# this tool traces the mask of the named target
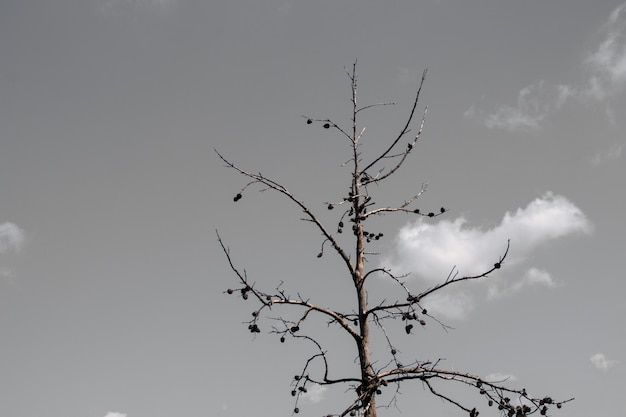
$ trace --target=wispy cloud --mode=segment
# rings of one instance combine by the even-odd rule
[[[501,105],[489,113],[472,106],[464,113],[464,117],[469,120],[476,120],[482,123],[488,128],[506,130],[511,132],[516,131],[536,131],[540,129],[543,121],[553,113],[560,109],[567,100],[577,94],[574,88],[565,84],[549,85],[544,81],[539,81],[523,88],[518,93],[515,106]]]
[[[19,251],[23,245],[24,241],[24,232],[16,225],[12,223],[7,222],[0,225],[0,253],[3,253],[9,250]]]
[[[622,157],[625,145],[622,143],[618,143],[620,144],[615,144],[609,148],[605,150],[598,153],[592,157],[591,162],[595,166],[602,165],[611,161],[619,159]]]
[[[607,371],[619,362],[615,360],[610,360],[606,358],[606,356],[602,353],[597,353],[590,356],[590,361],[595,368],[602,371],[606,372]]]
[[[606,23],[602,28],[603,40],[594,52],[587,57],[586,64],[591,68],[591,74],[584,92],[598,101],[622,91],[626,85],[626,2],[616,8],[610,15]]]
[[[497,298],[512,295],[528,287],[535,287],[554,288],[558,286],[557,282],[553,278],[549,272],[543,269],[532,267],[526,271],[522,278],[512,283],[512,284],[502,280],[490,282],[488,293],[488,298]]]
[[[467,221],[463,216],[453,220],[444,220],[433,224],[421,219],[407,225],[400,230],[391,253],[383,262],[396,274],[411,273],[411,276],[431,284],[439,283],[446,279],[454,266],[459,275],[476,275],[490,269],[504,251],[507,240],[511,239],[511,249],[506,261],[510,266],[521,265],[535,250],[553,240],[575,234],[592,232],[592,225],[580,209],[564,197],[549,192],[529,203],[525,208],[519,208],[514,212],[506,212],[499,225],[487,229],[467,225]],[[454,319],[462,318],[470,311],[473,305],[472,297],[465,293],[455,293],[447,292],[424,300],[430,311],[438,313]],[[530,285],[555,286],[554,281],[548,272],[531,266],[520,281],[506,288],[498,287],[492,291],[492,297],[518,291]]]
[[[489,128],[503,129],[511,131],[518,130],[536,130],[540,128],[540,124],[548,115],[552,111],[560,105],[561,101],[553,102],[549,98],[555,93],[552,91],[548,92],[544,82],[541,81],[523,88],[518,94],[517,103],[514,107],[504,105],[499,107],[495,112],[486,116],[485,121],[485,125]]]
[[[581,65],[585,73],[584,80],[577,85],[559,84],[548,84],[543,81],[536,82],[520,90],[515,105],[500,105],[490,112],[480,110],[472,105],[464,114],[466,119],[478,121],[490,129],[497,129],[511,131],[538,131],[547,117],[557,112],[569,99],[574,99],[584,104],[593,104],[602,102],[614,95],[622,93],[626,86],[626,2],[613,11],[600,31],[602,39],[597,47],[587,54]]]

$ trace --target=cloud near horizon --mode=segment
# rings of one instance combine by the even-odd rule
[[[511,240],[511,247],[505,263],[518,268],[540,247],[556,239],[576,234],[590,234],[594,228],[581,210],[564,197],[548,192],[541,197],[535,199],[524,208],[519,208],[514,212],[505,213],[500,224],[488,229],[470,226],[463,216],[453,220],[444,220],[434,224],[422,219],[408,224],[399,231],[392,250],[383,262],[396,275],[410,273],[412,277],[433,285],[443,282],[452,271],[460,276],[474,276],[489,270],[504,252],[507,240]],[[454,319],[462,319],[473,307],[473,297],[465,292],[446,291],[429,296],[424,302],[430,310]],[[529,286],[538,285],[553,287],[558,286],[547,271],[534,267],[527,267],[526,271],[516,282],[510,283],[500,281],[489,289],[489,298],[496,298],[519,291]]]
[[[560,110],[564,103],[573,99],[585,105],[603,102],[609,98],[623,92],[626,87],[626,2],[613,10],[599,32],[602,39],[597,47],[591,52],[587,54],[581,65],[584,73],[584,81],[579,85],[555,84],[549,85],[543,80],[531,84],[521,89],[518,94],[516,105],[499,105],[491,112],[486,112],[472,105],[464,114],[464,118],[478,121],[490,129],[497,129],[509,131],[536,131],[541,129],[542,124],[546,118]]]
[[[127,417],[127,414],[125,414],[117,412],[109,412],[104,416],[107,417]]]

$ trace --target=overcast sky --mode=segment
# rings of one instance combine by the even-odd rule
[[[577,397],[555,416],[626,416],[626,313],[624,265],[626,225],[626,3],[609,0],[424,0],[420,1],[320,0],[0,0],[0,415],[18,417],[290,416],[293,406],[290,383],[311,348],[266,334],[272,320],[261,321],[263,333],[254,337],[245,328],[253,306],[223,292],[236,283],[214,235],[218,227],[237,264],[268,291],[280,284],[318,303],[353,308],[340,292],[350,287],[339,261],[328,254],[317,260],[321,240],[310,224],[299,221],[301,211],[275,195],[248,190],[237,204],[232,199],[248,181],[222,166],[213,147],[242,167],[278,180],[334,228],[337,212],[328,212],[322,202],[340,200],[349,187],[349,173],[340,165],[351,157],[345,142],[331,130],[304,123],[303,115],[350,123],[350,86],[344,70],[358,58],[359,103],[397,102],[362,114],[364,157],[379,152],[405,121],[423,70],[429,69],[418,111],[429,105],[425,130],[412,157],[389,187],[371,189],[374,198],[388,205],[404,201],[428,182],[429,188],[416,204],[423,211],[450,209],[445,215],[426,221],[403,215],[375,220],[384,237],[372,247],[382,254],[369,263],[411,273],[406,284],[417,292],[446,278],[452,269],[466,275],[492,265],[511,239],[510,256],[499,273],[482,282],[459,286],[430,299],[429,310],[454,330],[446,332],[434,322],[397,342],[408,361],[445,359],[441,366],[494,378],[508,377],[511,385],[562,399]],[[398,405],[383,414],[459,416],[459,410],[435,401],[418,384],[403,386]],[[302,415],[320,416],[343,409],[351,397],[338,390],[316,390],[300,405]],[[348,341],[331,329],[326,347],[336,353],[336,377],[353,368]],[[391,286],[374,280],[370,298],[381,297]],[[498,415],[471,396],[460,395],[478,405],[482,415]]]

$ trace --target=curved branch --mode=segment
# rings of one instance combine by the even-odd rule
[[[241,174],[261,183],[274,190],[284,195],[301,208],[312,222],[317,226],[320,231],[331,243],[334,249],[343,260],[352,275],[353,275],[355,270],[348,255],[339,245],[335,239],[325,228],[322,224],[306,205],[295,197],[282,185],[274,181],[259,174],[254,174],[244,171],[222,156],[215,148],[214,150],[219,157],[229,167],[236,170]]]
[[[504,253],[491,269],[478,275],[472,276],[465,276],[458,278],[449,278],[442,283],[415,296],[408,294],[407,301],[403,302],[396,301],[394,304],[381,304],[368,310],[366,314],[370,314],[380,311],[386,311],[392,309],[398,309],[411,306],[420,302],[424,297],[445,287],[451,284],[469,280],[473,280],[485,277],[492,272],[500,268],[508,253],[510,246],[510,240],[508,240],[506,249]],[[392,274],[383,268],[379,268],[369,272],[382,272],[393,278],[397,282],[408,292],[408,289]]]
[[[387,156],[396,145],[399,141],[408,131],[414,115],[422,88],[427,74],[427,70],[424,70],[412,108],[406,123],[401,131],[396,138],[387,149],[378,157],[373,161],[363,170],[364,172],[371,168],[374,165]]]
[[[507,242],[506,250],[502,256],[501,256],[499,261],[495,263],[493,267],[487,271],[481,274],[473,276],[466,276],[458,278],[449,278],[444,282],[432,288],[421,293],[417,297],[418,299],[422,298],[451,284],[463,281],[469,280],[473,280],[485,277],[489,274],[497,269],[500,269],[502,264],[507,256],[510,246],[510,238]]]

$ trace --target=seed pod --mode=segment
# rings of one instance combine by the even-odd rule
[[[312,124],[314,122],[310,119],[307,119],[306,123],[308,124]]]
[[[433,212],[429,212],[428,215],[428,217],[434,217],[434,213]]]
[[[441,213],[445,213],[446,209],[443,207],[441,207],[440,210]]]
[[[328,129],[330,126],[330,124],[328,123],[326,123],[322,126],[326,129]]]
[[[405,330],[407,334],[410,334],[411,330],[413,327],[413,325],[411,324],[409,324],[405,326]]]
[[[294,413],[297,413],[295,414],[299,413],[299,408],[297,407],[295,408],[294,409]]]
[[[329,209],[327,210],[332,210],[334,208],[333,204],[329,204],[327,208]]]
[[[420,213],[420,210],[418,209],[416,209],[412,211],[415,213],[418,214]]]
[[[299,330],[299,326],[294,326],[290,328],[291,332],[295,332],[294,333],[298,331]]]
[[[229,294],[233,294],[234,290],[230,288],[225,291]]]
[[[494,268],[499,269],[501,267],[501,263],[498,262],[494,264]]]
[[[239,193],[232,199],[236,202],[242,198],[242,194],[240,193]]]
[[[283,336],[280,338],[280,342],[283,343],[285,342],[285,337]]]

